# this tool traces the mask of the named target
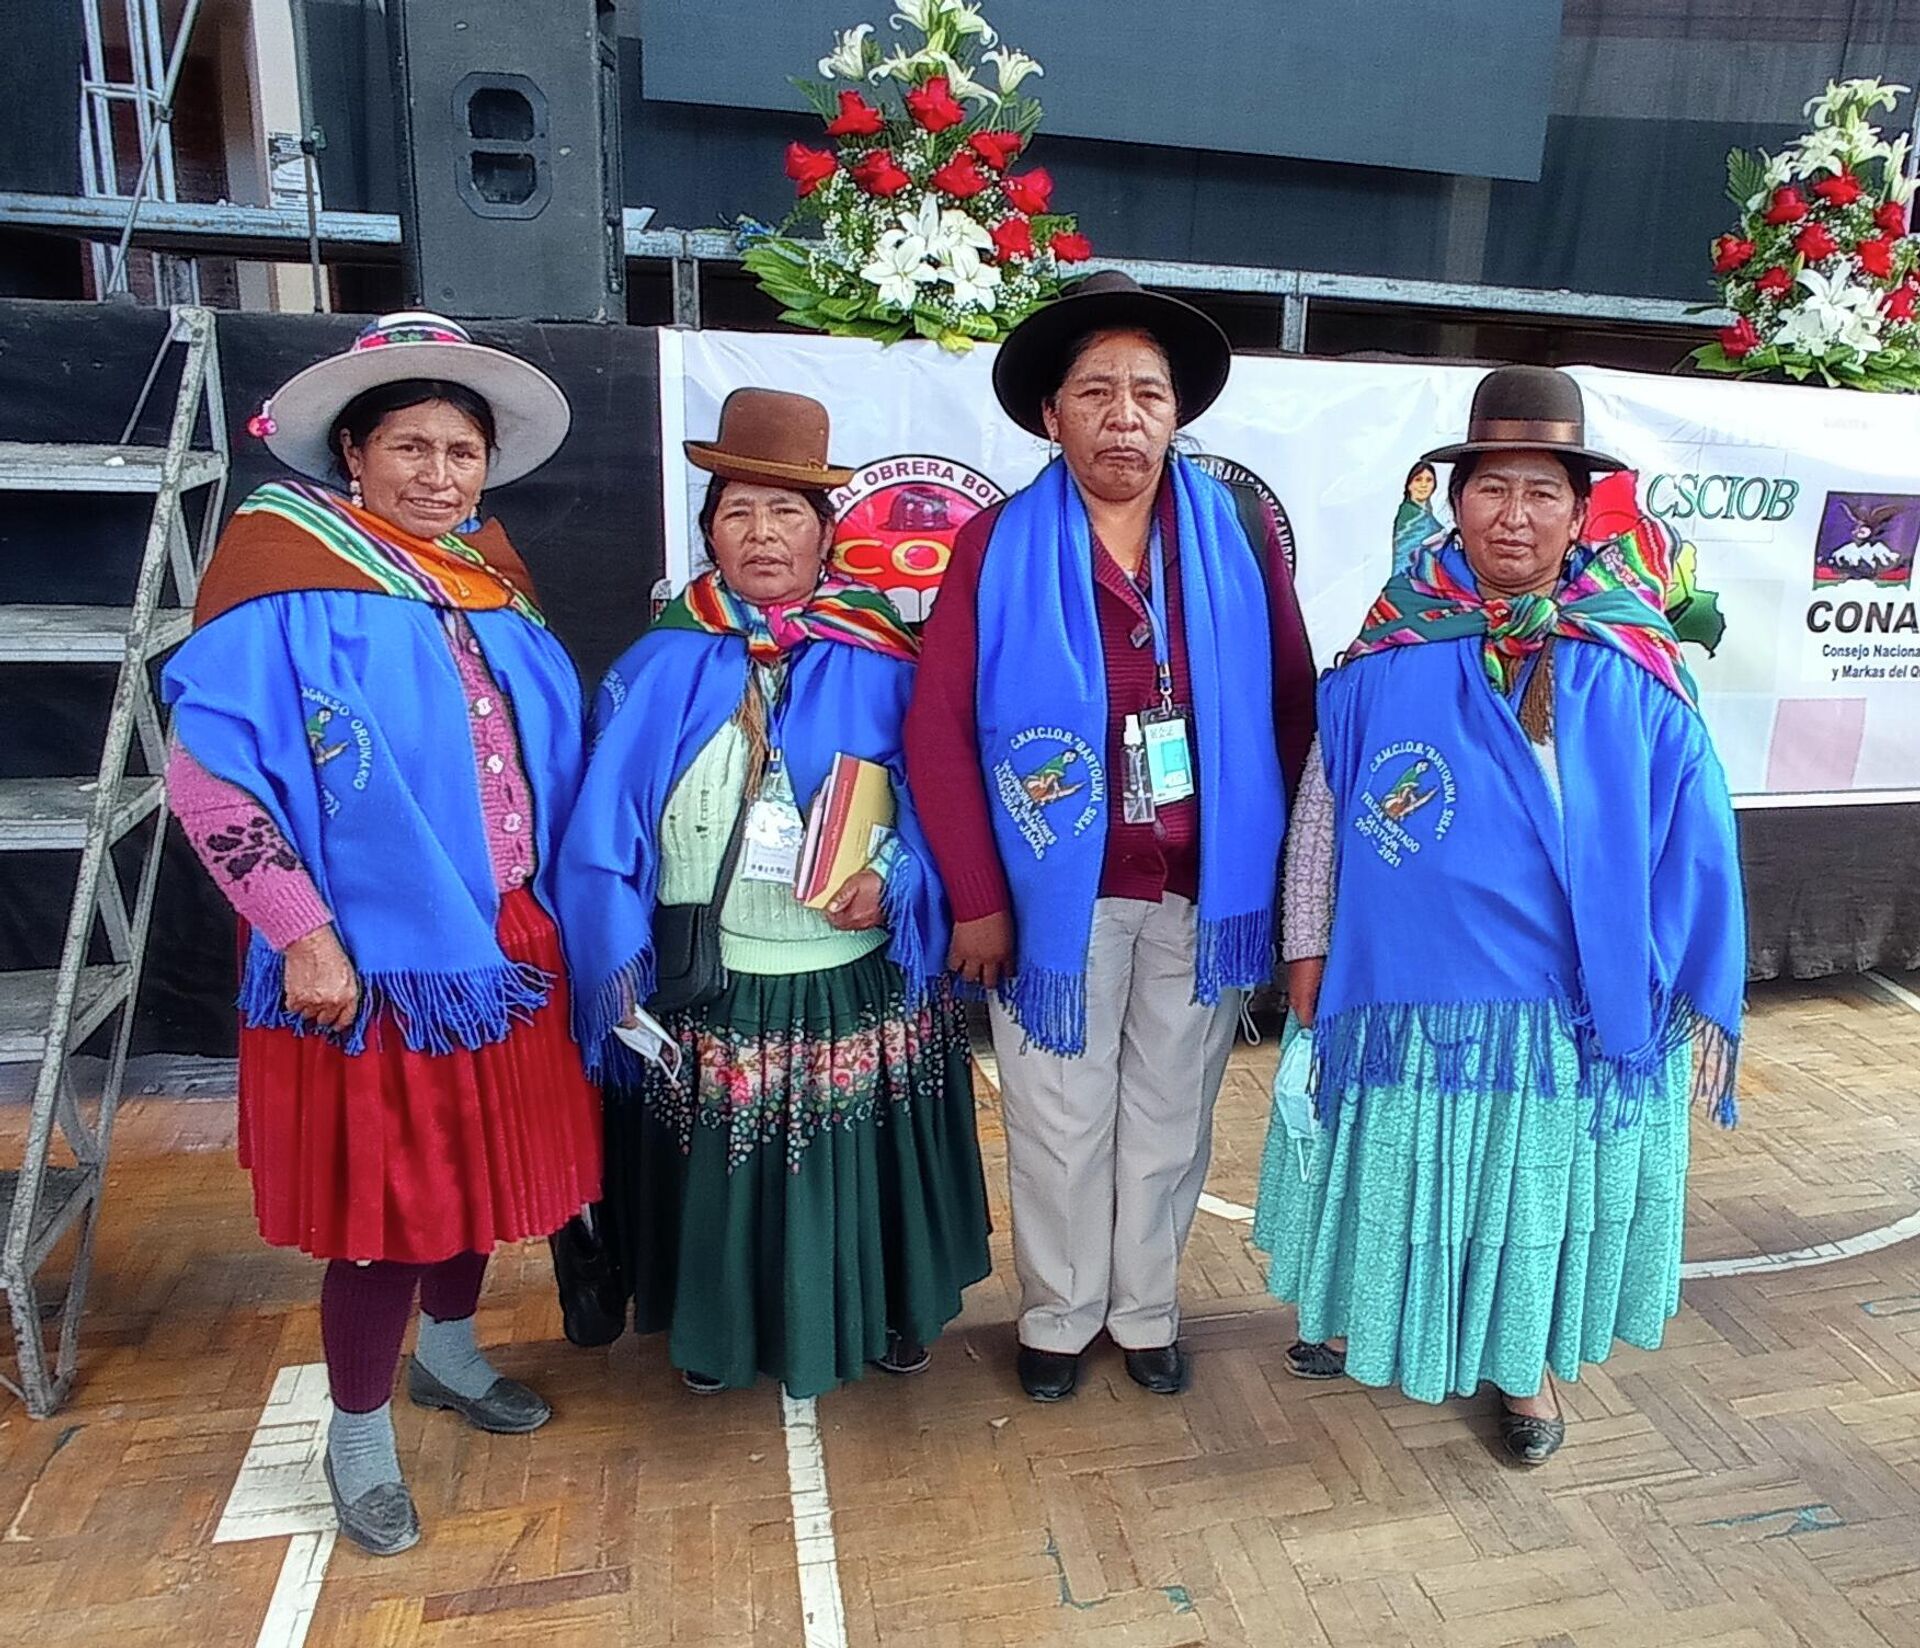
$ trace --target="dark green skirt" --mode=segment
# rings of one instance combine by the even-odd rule
[[[668,1331],[673,1364],[743,1388],[765,1373],[804,1398],[858,1377],[886,1349],[888,1330],[929,1343],[960,1310],[962,1289],[987,1276],[989,1220],[976,1132],[969,1051],[963,1016],[953,1003],[910,1008],[898,970],[878,951],[841,968],[791,976],[736,975],[720,1001],[669,1021],[683,1052],[679,1087],[651,1069],[639,1086],[606,1091],[606,1229],[634,1296],[638,1332]]]

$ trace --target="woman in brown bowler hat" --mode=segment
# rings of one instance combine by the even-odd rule
[[[593,707],[594,756],[559,861],[562,902],[582,923],[571,943],[583,1050],[606,1090],[608,1163],[602,1225],[633,1299],[638,1332],[669,1331],[669,1353],[690,1391],[708,1395],[771,1375],[801,1398],[860,1376],[870,1362],[896,1375],[919,1372],[967,1286],[988,1274],[988,1216],[975,1130],[967,1034],[944,977],[949,928],[945,899],[906,786],[900,735],[918,647],[883,594],[826,569],[832,522],[826,494],[852,474],[828,461],[828,412],[805,396],[742,388],[726,400],[716,441],[686,443],[687,460],[711,477],[699,521],[713,568],[692,581],[608,673]],[[869,860],[821,910],[801,903],[793,889],[805,817],[837,754],[879,764],[892,778],[895,824],[872,839]]]

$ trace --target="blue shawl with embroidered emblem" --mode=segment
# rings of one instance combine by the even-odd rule
[[[363,1050],[369,1025],[389,1008],[410,1049],[440,1053],[493,1043],[546,1001],[552,979],[506,958],[494,936],[499,907],[481,802],[467,698],[437,602],[341,589],[304,589],[249,598],[202,625],[168,662],[161,681],[180,742],[207,771],[251,794],[290,843],[327,904],[364,989],[360,1016],[343,1041],[348,1053]],[[537,898],[551,912],[554,850],[570,810],[583,763],[580,683],[569,656],[547,629],[505,605],[464,614],[515,721],[533,808]],[[255,934],[247,953],[239,1006],[251,1026],[312,1028],[285,1008],[282,958]]]
[[[1471,623],[1464,596],[1447,621],[1347,659],[1320,686],[1320,734],[1337,823],[1335,922],[1315,1024],[1318,1112],[1330,1124],[1367,1090],[1400,1085],[1429,1051],[1442,1092],[1554,1091],[1554,1040],[1574,1040],[1592,1129],[1633,1127],[1679,1045],[1704,1038],[1702,1087],[1720,1120],[1730,1123],[1745,981],[1745,915],[1737,841],[1725,777],[1669,644],[1655,645],[1666,626],[1650,585],[1622,634],[1581,633],[1616,620],[1587,594],[1596,550],[1582,550],[1570,561],[1565,620],[1535,627],[1557,633],[1551,751],[1534,746],[1486,663],[1494,639],[1486,613]],[[1471,590],[1472,576],[1456,546],[1444,558],[1455,589]]]
[[[1073,1057],[1085,1048],[1087,951],[1104,858],[1114,776],[1104,771],[1109,707],[1088,514],[1063,460],[1057,460],[1003,505],[982,564],[978,590],[977,728],[998,850],[1009,884],[1016,924],[1015,974],[1000,990],[1004,1003],[1034,1044]],[[1211,1005],[1224,989],[1256,987],[1271,975],[1273,903],[1287,804],[1272,722],[1272,651],[1263,558],[1247,537],[1227,487],[1175,454],[1168,461],[1192,702],[1188,707],[1200,812],[1198,927],[1194,999]]]
[[[883,905],[890,959],[904,976],[911,1000],[922,1000],[942,979],[950,927],[944,896],[906,784],[901,731],[913,681],[910,640],[897,622],[830,623],[848,593],[838,579],[822,582],[818,621],[792,619],[781,643],[740,601],[718,602],[712,576],[691,586],[612,667],[594,700],[589,768],[559,855],[558,899],[574,992],[576,1034],[595,1079],[625,1077],[632,1065],[610,1030],[654,989],[653,923],[661,872],[659,833],[668,799],[695,759],[740,707],[751,677],[750,645],[764,655],[770,646],[789,659],[779,724],[783,758],[799,806],[805,811],[839,752],[883,765],[893,778],[899,855],[887,879]],[[885,617],[868,601],[866,620]]]

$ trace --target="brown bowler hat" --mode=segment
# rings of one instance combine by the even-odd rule
[[[1548,451],[1576,460],[1593,469],[1615,471],[1627,468],[1621,460],[1586,446],[1584,403],[1578,382],[1558,369],[1528,365],[1508,365],[1489,372],[1474,391],[1466,440],[1424,453],[1420,462],[1451,463],[1474,454],[1509,451]]]
[[[730,393],[722,407],[718,435],[713,442],[685,441],[684,453],[691,464],[725,479],[806,490],[829,490],[845,485],[856,471],[827,462],[830,427],[829,413],[821,403],[803,395],[758,388],[741,388]]]
[[[1199,309],[1180,300],[1142,288],[1130,276],[1118,271],[1101,271],[1076,282],[1058,298],[1035,309],[1003,340],[994,364],[992,384],[1006,414],[1030,433],[1046,436],[1041,403],[1059,387],[1073,346],[1092,332],[1108,329],[1138,329],[1151,335],[1167,355],[1177,397],[1180,424],[1189,423],[1207,409],[1224,389],[1231,365],[1231,344],[1220,326]]]

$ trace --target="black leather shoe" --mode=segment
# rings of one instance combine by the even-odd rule
[[[884,1354],[875,1360],[874,1365],[886,1372],[898,1376],[912,1376],[925,1371],[931,1364],[931,1352],[923,1343],[889,1329],[887,1349]]]
[[[1150,1392],[1171,1395],[1181,1393],[1186,1387],[1189,1369],[1187,1357],[1177,1342],[1166,1346],[1139,1350],[1127,1349],[1123,1353],[1127,1373],[1134,1382]]]
[[[1070,1397],[1076,1389],[1080,1354],[1045,1351],[1022,1345],[1018,1349],[1017,1365],[1020,1382],[1025,1393],[1036,1402],[1057,1402]]]
[[[419,1407],[457,1411],[472,1427],[495,1434],[514,1435],[532,1432],[545,1424],[552,1416],[551,1406],[528,1386],[503,1376],[496,1379],[487,1392],[477,1398],[465,1398],[441,1383],[413,1357],[408,1357],[407,1388],[409,1399]]]
[[[349,1505],[344,1500],[335,1480],[330,1457],[323,1456],[324,1477],[330,1492],[340,1532],[360,1548],[378,1557],[401,1553],[420,1542],[421,1530],[415,1506],[407,1487],[400,1482],[378,1484]]]
[[[1518,1414],[1507,1407],[1503,1399],[1498,1428],[1501,1441],[1508,1456],[1522,1465],[1536,1466],[1546,1463],[1561,1447],[1565,1439],[1567,1426],[1564,1417],[1545,1418]]]
[[[1285,1367],[1293,1377],[1316,1382],[1329,1381],[1342,1377],[1345,1372],[1345,1353],[1321,1342],[1296,1341],[1285,1353]]]

